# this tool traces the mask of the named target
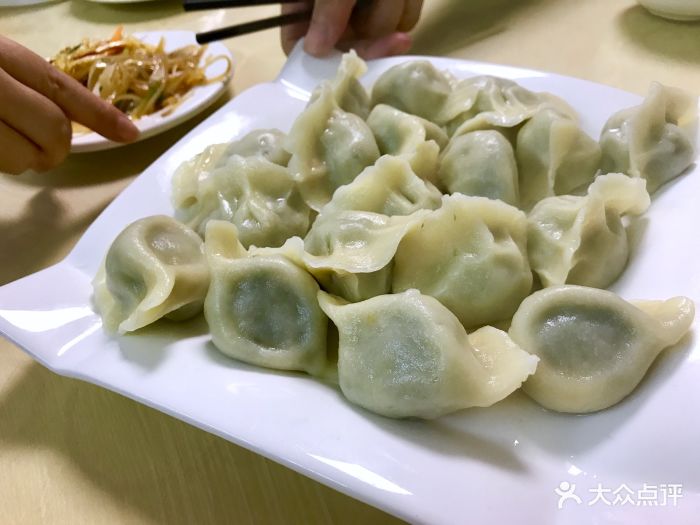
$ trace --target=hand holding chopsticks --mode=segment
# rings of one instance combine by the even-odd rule
[[[285,52],[289,52],[299,38],[305,36],[305,50],[313,55],[322,56],[328,53],[336,46],[343,49],[354,47],[365,59],[404,53],[410,48],[410,37],[404,33],[415,25],[420,15],[423,0],[318,0],[314,1],[272,0],[183,0],[184,10],[195,10],[253,6],[268,4],[282,4],[282,15],[197,34],[197,42],[204,43],[242,35],[274,27],[282,27],[282,44]]]

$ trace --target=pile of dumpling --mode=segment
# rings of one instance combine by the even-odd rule
[[[114,241],[94,282],[96,305],[109,331],[130,332],[162,318],[189,319],[203,310],[216,348],[235,359],[274,369],[303,371],[323,379],[334,377],[348,400],[384,416],[432,418],[467,407],[489,407],[519,388],[549,410],[579,413],[601,410],[620,401],[635,388],[659,352],[681,340],[695,317],[693,301],[679,296],[663,301],[628,302],[606,290],[628,263],[628,222],[648,210],[651,192],[683,172],[694,160],[697,99],[656,83],[640,106],[618,112],[607,121],[598,143],[580,129],[573,109],[553,95],[532,92],[509,80],[485,76],[457,80],[426,61],[407,61],[388,70],[375,82],[370,96],[358,80],[365,70],[365,63],[352,52],[345,55],[335,78],[321,83],[287,135],[277,130],[256,130],[238,141],[208,147],[174,173],[172,197],[177,219],[158,215],[131,223]]]

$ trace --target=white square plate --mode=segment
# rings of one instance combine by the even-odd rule
[[[258,369],[223,357],[212,346],[202,319],[179,325],[163,322],[132,336],[107,338],[90,304],[91,279],[111,241],[129,222],[148,215],[173,212],[169,199],[171,175],[179,164],[210,144],[234,139],[255,128],[274,127],[287,131],[318,82],[333,75],[339,59],[316,60],[296,50],[275,82],[259,85],[239,95],[177,143],[128,187],[90,227],[70,255],[58,265],[0,288],[0,331],[51,370],[114,390],[273,459],[344,492],[413,522],[442,523],[695,523],[700,513],[700,347],[694,333],[662,355],[633,395],[609,411],[583,416],[561,415],[544,410],[519,393],[488,409],[470,409],[432,422],[388,420],[346,403],[339,391],[303,375]],[[658,299],[684,294],[700,302],[699,175],[694,168],[656,194],[649,214],[633,237],[633,253],[628,269],[613,288],[624,297]],[[596,138],[606,118],[618,109],[637,104],[641,97],[597,84],[551,74],[466,61],[431,59],[439,68],[449,69],[459,78],[483,73],[510,78],[535,91],[550,91],[568,100],[581,114],[583,129]],[[369,85],[388,67],[407,59],[403,57],[372,61],[365,81]],[[559,500],[562,487],[578,497]],[[594,501],[597,490],[607,500]]]

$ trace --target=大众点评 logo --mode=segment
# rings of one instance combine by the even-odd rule
[[[623,506],[627,505],[656,507],[665,506],[677,506],[679,499],[683,497],[682,484],[676,483],[667,483],[655,485],[644,483],[641,488],[631,487],[624,483],[614,488],[605,486],[601,483],[597,483],[595,487],[589,488],[585,491],[579,491],[581,495],[576,492],[576,484],[563,480],[554,491],[558,497],[557,506],[559,510],[568,505],[586,505]]]

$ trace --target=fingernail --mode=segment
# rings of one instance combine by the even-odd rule
[[[389,44],[387,50],[387,55],[398,55],[403,54],[409,51],[411,47],[412,43],[410,35],[406,33],[395,33],[390,36]]]
[[[329,53],[332,47],[332,46],[328,41],[328,34],[324,27],[317,27],[307,33],[304,43],[304,48],[307,53],[319,57],[323,56]]]
[[[369,44],[366,48],[363,57],[368,60],[382,57],[400,55],[405,53],[410,49],[412,42],[411,37],[405,33],[394,33]]]
[[[396,37],[397,49],[400,49],[399,53],[406,53],[411,49],[412,45],[412,38],[409,33],[400,32],[396,33]]]
[[[119,117],[117,124],[117,131],[122,141],[127,142],[131,142],[137,139],[140,134],[139,130],[133,122],[125,115],[121,114]]]

